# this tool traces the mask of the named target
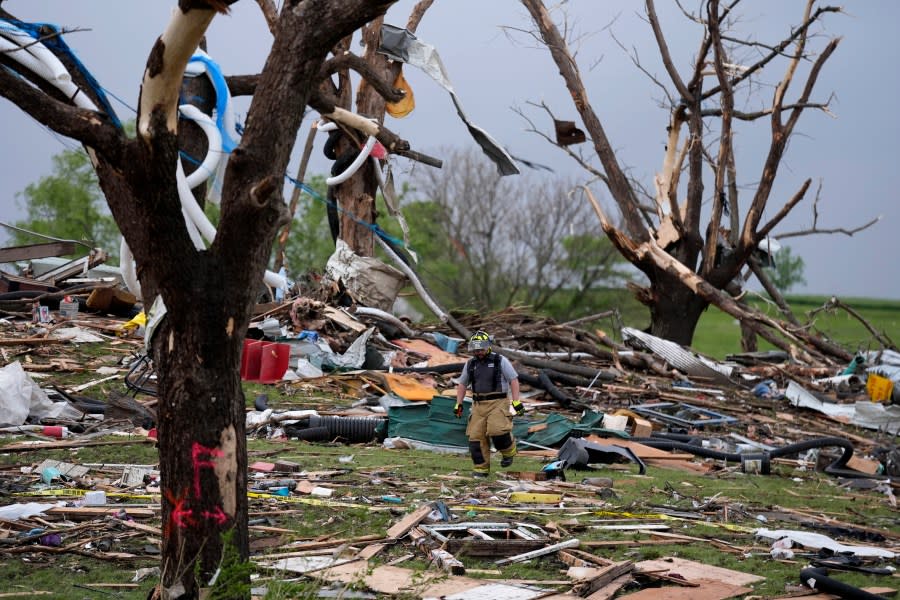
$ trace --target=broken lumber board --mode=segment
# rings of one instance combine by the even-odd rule
[[[370,544],[365,547],[357,553],[355,557],[359,559],[367,560],[375,556],[383,550],[387,545],[383,543],[376,543],[374,544]]]
[[[41,258],[63,256],[76,253],[76,246],[74,241],[70,241],[56,240],[58,241],[0,248],[0,263],[10,263],[25,260]],[[7,273],[3,273],[3,277],[13,278],[13,280],[21,280],[31,283],[41,283],[36,280],[18,277]],[[16,290],[1,290],[4,291],[18,291]]]
[[[696,462],[692,460],[670,460],[654,458],[644,458],[645,465],[670,469],[679,470],[692,473],[706,474],[710,468],[706,463]]]
[[[327,581],[358,584],[362,583],[371,591],[392,595],[406,593],[418,598],[434,597],[440,598],[467,593],[479,598],[505,598],[514,597],[522,599],[531,598],[545,600],[579,600],[578,596],[553,592],[545,588],[523,588],[518,580],[505,580],[501,583],[461,576],[448,578],[443,571],[423,571],[392,566],[380,566],[373,569],[366,561],[354,561],[322,569],[316,576]],[[533,595],[522,595],[533,590]]]
[[[621,576],[613,580],[604,586],[587,596],[585,600],[610,600],[623,587],[632,580],[631,574],[629,573]]]
[[[395,540],[399,539],[408,533],[411,529],[417,525],[433,510],[430,504],[425,504],[410,513],[390,528],[387,530],[387,537]]]
[[[0,346],[32,345],[41,345],[62,344],[70,342],[64,339],[56,338],[32,337],[27,338],[21,338],[13,339],[9,338],[5,339],[0,339]]]
[[[31,444],[22,443],[9,445],[3,447],[3,452],[24,452],[51,449],[70,448],[79,448],[93,446],[124,445],[139,443],[150,443],[154,444],[158,441],[152,438],[135,436],[134,438],[127,440],[92,441],[88,442],[80,441],[66,441]]]
[[[367,560],[373,557],[382,551],[387,545],[392,544],[408,533],[420,523],[432,510],[431,504],[426,504],[417,508],[391,527],[387,533],[387,541],[383,543],[370,544],[357,553],[356,558]]]
[[[593,573],[588,580],[579,583],[573,587],[572,592],[583,597],[587,596],[601,589],[615,580],[632,572],[634,565],[633,561],[629,560],[625,560],[597,569],[593,569]]]
[[[600,540],[586,541],[582,542],[583,546],[589,548],[598,548],[628,546],[646,546],[659,545],[682,544],[689,544],[694,542],[689,540],[667,539],[633,539],[631,540],[610,540],[606,541]]]
[[[737,585],[745,585],[763,581],[765,577],[760,576],[720,567],[711,566],[703,563],[675,557],[666,557],[658,559],[641,561],[635,565],[635,573],[639,575],[641,571],[650,571],[657,573],[677,574],[688,580],[720,581]]]
[[[431,550],[430,555],[432,561],[444,570],[453,575],[464,575],[466,571],[464,564],[450,553],[442,549],[439,548]]]
[[[121,525],[125,526],[125,527],[153,535],[162,536],[162,532],[161,528],[159,528],[144,524],[140,523],[134,521],[122,520]]]
[[[605,567],[616,563],[614,561],[577,549],[567,549],[559,552],[558,557],[563,563],[571,567],[587,567],[592,568]]]
[[[696,580],[698,587],[674,587],[674,586],[650,588],[616,597],[620,600],[719,600],[745,595],[753,591],[752,588],[724,582],[711,580]]]
[[[687,453],[673,453],[668,451],[655,448],[636,442],[620,438],[608,438],[602,437],[592,434],[583,439],[591,442],[608,445],[613,445],[630,449],[637,456],[642,459],[681,460],[692,460],[694,455]]]
[[[513,556],[495,561],[495,564],[502,565],[519,562],[554,552],[563,549],[577,547],[581,542],[576,538],[555,544],[550,545],[540,549]]]
[[[367,535],[355,538],[343,538],[310,542],[301,544],[296,544],[292,546],[292,551],[262,556],[259,560],[277,560],[285,558],[308,556],[311,552],[325,551],[347,545],[354,545],[361,542],[383,540],[384,538],[376,534]]]
[[[654,531],[649,533],[652,538],[672,541],[674,543],[688,543],[694,541],[706,544],[710,544],[723,551],[736,554],[742,554],[746,552],[746,549],[725,542],[721,540],[697,537],[668,532]]]
[[[79,507],[53,507],[44,511],[45,515],[62,516],[74,520],[94,519],[109,516],[119,516],[123,511],[127,517],[138,518],[152,518],[156,516],[158,511],[152,509],[142,508],[130,508],[126,505],[118,505],[114,507],[89,507],[85,506]]]

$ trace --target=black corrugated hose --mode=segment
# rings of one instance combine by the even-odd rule
[[[834,594],[843,599],[850,600],[884,600],[883,596],[877,595],[828,577],[828,570],[824,568],[809,567],[801,570],[800,575],[801,582],[808,587],[817,591]]]
[[[770,473],[770,459],[794,455],[811,449],[829,447],[838,447],[843,449],[842,455],[823,470],[827,473],[836,476],[855,478],[868,478],[873,476],[850,469],[844,468],[853,454],[853,444],[844,438],[832,437],[817,438],[787,445],[773,450],[748,453],[730,453],[703,447],[697,443],[699,438],[690,438],[691,443],[670,439],[671,435],[662,440],[654,434],[652,438],[632,438],[636,442],[659,449],[685,451],[698,456],[740,463],[744,471],[766,474]]]
[[[378,423],[383,420],[379,418],[357,417],[325,416],[310,415],[309,420],[309,428],[326,428],[330,435],[346,439],[353,443],[364,443],[375,439],[376,434],[375,430]]]

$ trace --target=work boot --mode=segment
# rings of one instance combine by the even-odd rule
[[[483,463],[474,465],[473,474],[472,472],[473,477],[478,478],[487,478],[490,472],[490,468],[489,463]]]
[[[500,463],[501,467],[506,468],[512,465],[513,463],[514,456],[511,456],[507,457],[503,457]]]

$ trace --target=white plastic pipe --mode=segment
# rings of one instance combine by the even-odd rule
[[[360,153],[352,163],[340,174],[326,179],[326,184],[330,186],[337,185],[349,179],[362,165],[369,156],[377,141],[373,136],[369,136],[366,143]],[[316,125],[318,131],[325,132],[330,132],[339,128],[335,122],[329,122],[319,121]]]
[[[182,116],[197,123],[208,139],[208,151],[201,164],[187,178],[187,185],[192,189],[203,183],[213,175],[221,161],[222,153],[222,136],[215,123],[210,117],[192,105],[185,104],[178,106]]]
[[[326,179],[326,185],[333,186],[342,183],[351,177],[365,162],[369,156],[377,140],[374,136],[369,136],[365,145],[352,163],[340,174]]]
[[[49,71],[50,76],[40,75],[49,82],[64,81],[71,81],[71,76],[58,58],[40,42],[25,31],[8,22],[3,22],[0,26],[0,35],[18,46],[22,51],[31,55]]]

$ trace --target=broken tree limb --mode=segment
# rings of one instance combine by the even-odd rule
[[[887,348],[897,350],[897,346],[889,336],[883,331],[879,332],[859,313],[835,297],[832,297],[824,306],[811,312],[810,317],[820,311],[826,311],[836,309],[841,309],[860,322],[873,336],[877,342]]]
[[[277,245],[275,255],[275,260],[273,271],[278,272],[282,267],[284,260],[284,252],[286,247],[292,224],[297,208],[302,190],[300,184],[304,183],[306,172],[311,154],[315,137],[317,132],[316,124],[314,121],[308,133],[300,163],[295,180],[289,205],[288,211],[290,219],[287,221],[277,239]],[[258,0],[262,2],[265,0]]]
[[[443,322],[449,325],[460,335],[467,339],[472,334],[462,324],[446,312],[438,305],[413,269],[401,259],[391,247],[383,240],[379,237],[375,235],[375,240],[386,254],[394,261],[396,265],[410,280],[422,299],[431,311]]]
[[[396,327],[406,336],[411,338],[415,336],[415,332],[405,323],[395,316],[379,309],[370,307],[356,306],[354,314],[358,316],[366,317],[387,322]]]
[[[779,308],[786,319],[795,325],[800,325],[781,293],[776,287],[769,276],[765,272],[759,262],[755,257],[751,257],[748,261],[748,266],[766,291]]]
[[[803,345],[822,353],[822,358],[825,363],[830,359],[845,363],[852,359],[852,354],[831,342],[810,334],[802,329],[771,317],[749,307],[743,307],[730,297],[710,284],[666,252],[652,240],[637,246],[636,250],[640,258],[652,261],[657,267],[675,275],[689,288],[704,299],[729,314],[741,320],[749,320],[769,327],[792,342]]]
[[[590,315],[565,322],[560,324],[560,327],[574,327],[574,326],[582,323],[589,322],[609,317],[615,317],[617,321],[621,321],[621,318],[618,309],[613,309],[606,311]]]
[[[512,358],[525,365],[540,369],[548,369],[560,372],[583,377],[590,380],[613,381],[617,379],[620,374],[613,371],[606,371],[578,365],[574,365],[554,360],[543,360],[531,357],[514,350],[504,349],[498,349],[498,353],[507,355],[508,358]]]

